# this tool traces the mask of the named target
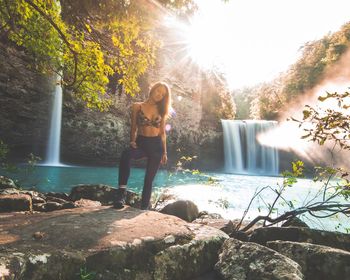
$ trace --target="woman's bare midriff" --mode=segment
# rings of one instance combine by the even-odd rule
[[[159,135],[160,129],[155,127],[147,126],[138,126],[138,132],[137,134],[142,136],[149,137],[154,137]]]

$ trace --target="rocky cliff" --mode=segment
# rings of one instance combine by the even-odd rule
[[[9,145],[11,152],[11,157],[21,161],[31,152],[44,157],[48,134],[48,130],[50,115],[50,99],[53,88],[53,81],[35,71],[33,58],[27,56],[23,50],[16,48],[9,43],[0,42],[0,120],[0,139]]]

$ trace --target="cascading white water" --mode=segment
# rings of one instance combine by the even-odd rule
[[[261,145],[257,140],[257,136],[262,133],[266,132],[276,126],[278,122],[272,121],[264,121],[246,120],[242,121],[230,120],[222,120],[224,136],[225,171],[228,173],[270,175],[279,175],[279,158],[277,149]]]
[[[62,89],[61,82],[57,81],[53,95],[53,101],[51,117],[49,136],[49,139],[47,149],[45,165],[57,166],[61,165],[60,160],[60,144],[61,128],[62,106]]]

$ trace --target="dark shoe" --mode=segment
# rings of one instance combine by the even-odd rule
[[[114,208],[119,209],[123,208],[126,201],[126,195],[127,193],[126,188],[120,188],[117,190],[117,194],[116,199],[113,204]]]
[[[142,205],[141,205],[140,209],[143,210],[150,210],[151,209],[151,205],[150,204],[146,206]]]

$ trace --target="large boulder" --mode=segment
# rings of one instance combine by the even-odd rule
[[[301,272],[301,267],[294,261],[266,247],[254,243],[244,242],[231,238],[225,241],[221,249],[221,252],[219,256],[219,260],[215,266],[216,269],[225,280],[260,280],[264,279],[269,280],[275,280],[279,279],[288,280],[300,280],[304,278]]]
[[[249,241],[258,243],[264,245],[269,241],[281,240],[286,241],[300,242],[304,242],[327,246],[341,249],[345,250],[350,251],[350,235],[342,233],[336,232],[332,232],[320,230],[306,228],[292,227],[286,227],[282,228],[276,227],[269,228],[259,228],[254,230],[250,237]]]
[[[214,228],[203,225],[190,224],[176,217],[159,213],[155,211],[144,211],[129,207],[119,210],[104,206],[64,210],[33,215],[7,214],[0,218],[4,225],[0,230],[0,242],[2,249],[0,253],[0,268],[14,279],[23,280],[33,279],[40,280],[68,280],[77,279],[90,273],[95,275],[94,280],[129,280],[133,279],[146,280],[174,280],[193,279],[212,270],[218,259],[218,252],[223,243],[229,237],[224,233]]]
[[[162,213],[176,216],[186,221],[187,221],[191,222],[197,218],[199,213],[198,208],[192,201],[186,200],[179,200],[172,203],[168,204],[162,209],[159,211]]]
[[[32,211],[32,203],[31,196],[26,194],[22,194],[18,193],[20,194],[4,194],[0,195],[0,212],[25,211]]]
[[[318,245],[307,243],[301,243],[285,241],[271,241],[267,242],[267,246],[276,251],[292,259],[302,267],[302,271],[307,280],[316,280],[325,279],[329,280],[350,279],[350,252],[325,246]]]

